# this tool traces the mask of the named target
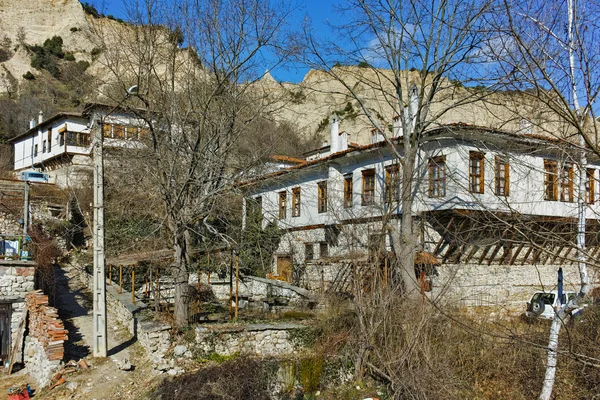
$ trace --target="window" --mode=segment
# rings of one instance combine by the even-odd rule
[[[323,213],[327,211],[327,181],[322,181],[318,183],[318,211],[319,213]]]
[[[586,171],[586,180],[585,184],[586,190],[586,202],[589,204],[594,204],[595,198],[595,169],[589,168]]]
[[[286,217],[286,210],[287,196],[285,191],[281,191],[283,192],[279,192],[279,219],[285,219]]]
[[[556,201],[558,198],[558,165],[556,161],[552,160],[544,160],[545,180],[544,178],[545,190],[545,200]]]
[[[59,133],[59,144],[60,146],[64,146],[65,142],[65,136],[66,132],[62,131],[64,132]]]
[[[48,141],[48,152],[51,152],[52,140],[52,130],[50,129],[48,129],[47,139]]]
[[[104,124],[102,127],[103,131],[103,135],[106,139],[108,136],[108,138],[112,137],[112,125],[108,124]]]
[[[314,255],[313,244],[311,243],[306,243],[305,246],[305,260],[312,260],[314,259]]]
[[[484,153],[471,151],[469,153],[469,181],[470,183],[469,188],[470,192],[480,194],[484,193],[484,162],[485,158]]]
[[[125,127],[125,134],[126,138],[131,139],[138,139],[138,128],[136,127],[132,127],[128,126],[130,127]]]
[[[353,204],[353,178],[352,174],[344,177],[344,207],[347,208],[351,208]]]
[[[45,153],[47,150],[47,141],[45,140],[43,140],[42,145],[42,153]]]
[[[387,204],[391,204],[399,201],[399,192],[400,194],[399,185],[399,167],[396,163],[395,165],[391,165],[385,168],[385,192],[386,200]]]
[[[329,256],[328,248],[328,244],[325,242],[320,242],[319,245],[319,257],[321,258],[325,258]]]
[[[85,147],[89,146],[90,142],[90,134],[82,132],[64,132],[63,135],[66,134],[66,142],[67,146],[76,146]]]
[[[574,189],[573,185],[574,179],[574,171],[573,164],[566,163],[562,165],[560,176],[560,201],[565,202],[574,202]]]
[[[374,203],[375,197],[375,169],[370,169],[368,170],[362,170],[362,205],[369,205]]]
[[[429,183],[429,189],[428,191],[429,197],[442,197],[446,195],[446,171],[445,156],[437,156],[429,159],[428,167]]]
[[[510,166],[507,158],[499,156],[496,156],[495,161],[495,194],[499,196],[509,196],[510,178]]]
[[[34,147],[34,156],[37,156],[38,154],[38,144],[35,144]]]
[[[297,187],[292,189],[292,217],[296,217],[300,216],[301,197],[301,191],[300,187]]]
[[[116,138],[120,138],[120,139],[124,138],[125,129],[123,125],[119,125],[115,124],[114,126],[113,124],[113,137]]]

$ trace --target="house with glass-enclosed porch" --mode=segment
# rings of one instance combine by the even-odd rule
[[[391,132],[393,146],[375,134],[370,144],[349,147],[346,133],[340,133],[335,117],[332,122],[329,148],[301,163],[256,178],[243,185],[247,190],[244,209],[244,224],[276,222],[281,232],[281,241],[273,257],[273,274],[316,291],[349,290],[353,277],[375,264],[386,270],[389,258],[395,255],[392,236],[400,231],[400,220],[405,212],[413,213],[418,244],[415,250],[415,278],[432,297],[442,293],[453,293],[457,300],[466,304],[516,304],[526,300],[534,289],[555,287],[557,267],[564,267],[567,285],[578,285],[576,244],[578,199],[579,148],[567,142],[523,132],[510,132],[463,124],[439,126],[426,132],[420,143],[413,179],[413,210],[402,210],[400,198],[402,170],[397,155],[404,155],[400,131]],[[586,250],[588,262],[593,264],[600,247],[600,192],[597,182],[600,177],[600,160],[590,152],[582,172],[585,186]]]
[[[105,147],[132,147],[133,143],[137,143],[146,133],[143,123],[133,115],[121,109],[116,109],[106,115],[112,107],[97,103],[87,104],[81,113],[71,112],[60,112],[46,119],[41,111],[36,119],[30,120],[29,129],[18,135],[10,141],[13,146],[14,162],[14,170],[19,177],[21,172],[41,172],[47,174],[49,183],[54,183],[62,187],[89,183],[91,179],[93,136],[91,130],[91,123],[94,117],[102,118],[104,122],[102,127]]]

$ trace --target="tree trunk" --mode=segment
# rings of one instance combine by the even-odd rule
[[[552,322],[550,330],[547,352],[547,362],[545,375],[542,390],[539,397],[540,400],[550,400],[552,393],[555,379],[557,360],[557,354],[559,334],[563,322],[562,319],[565,316],[564,307],[557,312]]]
[[[175,262],[174,269],[174,298],[175,308],[174,315],[175,325],[178,327],[182,327],[188,325],[188,290],[189,272],[187,266],[187,254],[186,241],[184,235],[176,233],[174,243]]]
[[[402,214],[399,233],[393,236],[395,249],[397,256],[396,269],[397,275],[401,277],[404,287],[405,293],[412,297],[417,295],[419,291],[414,270],[414,253],[417,246],[413,231],[413,210],[414,198],[413,194],[414,186],[415,166],[416,150],[405,145],[405,162],[402,171],[402,189],[401,206]]]

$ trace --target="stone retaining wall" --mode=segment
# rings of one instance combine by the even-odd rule
[[[299,343],[295,343],[290,332],[301,329],[307,329],[305,325],[293,324],[254,324],[234,326],[225,324],[196,328],[196,346],[206,353],[215,353],[220,355],[229,356],[235,354],[244,354],[262,357],[279,357],[297,354]]]

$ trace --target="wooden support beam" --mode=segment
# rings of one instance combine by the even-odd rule
[[[466,243],[459,247],[459,248],[458,252],[457,252],[455,257],[451,260],[451,263],[457,264],[460,263],[460,260],[466,249],[468,249],[469,244]]]
[[[568,259],[569,255],[573,249],[574,248],[569,246],[566,251],[561,258],[562,258],[562,262],[565,263],[569,261]]]
[[[454,220],[454,216],[453,215],[442,233],[441,237],[437,244],[435,249],[434,250],[434,255],[438,256],[442,245],[446,239],[446,235],[448,231],[452,225]]]
[[[525,265],[526,264],[528,260],[530,255],[534,248],[533,244],[530,244],[528,249],[521,263],[521,265]]]
[[[481,264],[487,255],[487,254],[492,246],[491,245],[487,245],[480,257],[478,261],[479,264]]]
[[[444,264],[451,255],[455,252],[458,247],[458,246],[454,245],[456,244],[450,243],[448,249],[444,255],[442,260],[442,264]]]
[[[479,250],[480,246],[478,245],[474,245],[469,253],[467,257],[464,261],[466,263],[468,263],[478,250]]]
[[[532,260],[532,264],[536,264],[538,262],[539,258],[543,250],[543,247],[539,248],[537,248],[534,252]]]
[[[563,245],[561,246],[560,246],[558,250],[554,255],[554,256],[551,261],[550,264],[554,264],[555,260],[556,261],[560,254],[563,250],[565,246]]]
[[[512,256],[510,260],[509,265],[514,265],[515,261],[517,260],[518,256],[522,250],[525,244],[524,242],[521,242]]]
[[[508,264],[511,257],[513,245],[512,241],[511,243],[507,244],[509,245],[504,249],[505,253],[499,263],[502,264]]]
[[[491,264],[499,251],[503,246],[502,242],[501,244],[500,242],[499,244],[497,244],[489,259],[488,260],[488,265],[492,265]]]

